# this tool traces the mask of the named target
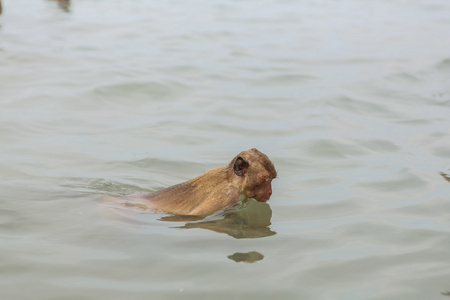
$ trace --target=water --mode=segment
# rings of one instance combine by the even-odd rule
[[[4,1],[0,22],[0,191],[0,287],[2,299],[403,299],[449,299],[450,283],[450,185],[440,173],[450,174],[450,5],[447,0],[383,1],[292,1],[132,1],[80,0],[69,3],[39,0]],[[272,185],[274,193],[268,205],[252,203],[226,216],[219,213],[202,220],[176,218],[132,208],[101,209],[97,201],[104,195],[119,195],[138,190],[156,190],[201,175],[205,170],[228,163],[236,153],[254,146],[272,158],[279,175]]]

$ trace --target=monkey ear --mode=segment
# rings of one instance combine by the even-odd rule
[[[248,161],[243,158],[239,156],[235,161],[234,166],[234,171],[236,175],[241,176],[242,176],[247,172],[249,165]]]

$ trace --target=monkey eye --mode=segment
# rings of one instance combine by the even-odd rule
[[[267,178],[263,181],[267,182],[271,180],[271,178],[269,177]]]

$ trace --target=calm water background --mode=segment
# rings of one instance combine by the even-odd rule
[[[382,1],[332,0],[203,1],[79,0],[68,4],[41,0],[4,0],[0,24],[0,285],[2,299],[441,299],[450,299],[450,186],[440,172],[450,173],[450,2],[443,0]],[[127,207],[98,207],[101,195],[121,195],[138,190],[157,190],[202,174],[205,170],[228,163],[239,151],[253,147],[260,149],[274,161],[279,174],[269,206],[252,203],[231,215],[217,214],[204,220],[169,220],[162,215]]]

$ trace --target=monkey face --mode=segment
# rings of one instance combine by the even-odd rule
[[[250,198],[254,198],[256,200],[260,202],[265,202],[269,200],[272,194],[272,190],[271,185],[272,178],[268,177],[267,178],[262,181],[262,182],[251,185],[249,184],[248,188],[246,191],[246,196]]]
[[[231,162],[230,167],[232,163],[236,175],[244,177],[243,184],[241,190],[247,197],[252,198],[260,202],[265,202],[270,199],[272,193],[271,182],[277,175],[276,171],[273,164],[267,156],[253,148],[242,152]]]

